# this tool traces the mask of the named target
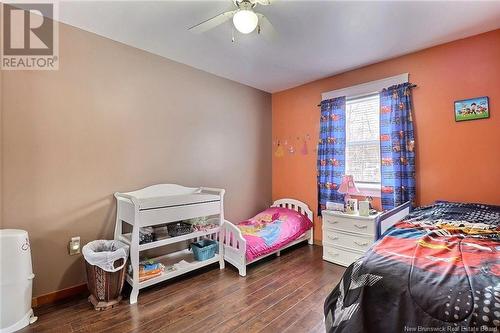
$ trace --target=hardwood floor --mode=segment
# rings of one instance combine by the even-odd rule
[[[39,321],[19,332],[203,332],[324,332],[323,315],[323,303],[326,297],[340,280],[345,268],[322,261],[322,247],[303,244],[282,252],[281,257],[272,256],[249,266],[246,277],[240,277],[235,269],[228,263],[223,271],[216,265],[152,287],[141,292],[137,304],[130,306],[127,299],[115,308],[105,311],[95,311],[85,299],[76,299],[50,306],[35,309],[35,314],[39,317]],[[130,293],[128,289],[123,294]]]

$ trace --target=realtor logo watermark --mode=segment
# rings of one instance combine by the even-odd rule
[[[59,61],[58,48],[59,44],[58,27],[57,20],[58,8],[56,2],[29,2],[13,1],[1,3],[1,70],[57,70]]]

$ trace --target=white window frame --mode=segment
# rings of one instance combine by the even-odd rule
[[[364,193],[368,191],[372,193],[374,191],[376,195],[380,191],[381,185],[380,181],[378,182],[372,182],[356,181],[356,186],[357,184],[358,189]],[[347,98],[346,102],[350,102],[367,98],[378,95],[378,93],[373,93],[366,95]],[[380,141],[379,137],[375,140],[371,140],[359,141],[359,143],[366,144],[376,144],[380,145]],[[346,151],[347,149],[347,141],[346,143]],[[347,125],[347,118],[346,120],[346,127]],[[374,195],[369,195],[372,196]]]
[[[377,93],[390,86],[409,82],[409,73],[404,73],[399,75],[394,76],[353,86],[322,93],[322,100],[328,100],[334,98],[345,96],[349,100],[360,98]],[[381,196],[381,184],[369,183],[355,182],[361,192],[366,196],[379,197]]]

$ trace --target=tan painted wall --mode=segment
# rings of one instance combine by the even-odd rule
[[[3,227],[3,100],[3,72],[0,68],[0,229],[4,228]]]
[[[4,103],[3,94],[3,72],[0,68],[0,229],[3,228],[3,101]]]
[[[81,256],[68,256],[67,243],[71,236],[80,235],[84,244],[92,239],[112,237],[115,209],[112,192],[132,190],[156,183],[177,183],[189,186],[222,187],[226,189],[226,217],[235,220],[250,217],[271,202],[271,96],[266,93],[65,25],[60,25],[60,71],[7,71],[3,73],[3,207],[2,221],[5,228],[20,228],[28,231],[31,239],[35,274],[34,295],[40,295],[84,282],[83,262]]]

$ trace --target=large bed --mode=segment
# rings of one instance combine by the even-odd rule
[[[222,227],[223,231],[222,239],[224,254],[224,260],[230,263],[238,269],[241,276],[246,276],[246,267],[250,264],[262,259],[270,255],[275,254],[280,255],[280,251],[301,242],[307,241],[311,245],[313,241],[313,220],[312,212],[306,204],[300,201],[293,199],[281,199],[274,201],[271,207],[251,218],[236,224],[234,224],[226,220]]]
[[[500,206],[443,202],[437,202],[432,205],[416,209],[387,230],[365,255],[348,267],[341,281],[324,302],[326,332],[426,332],[430,331],[449,332],[497,332],[500,325]]]

